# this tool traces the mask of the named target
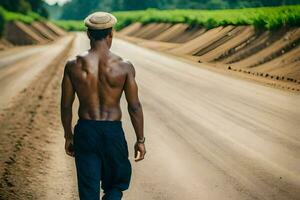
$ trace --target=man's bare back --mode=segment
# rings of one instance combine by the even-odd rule
[[[122,199],[122,191],[128,189],[131,175],[131,166],[128,158],[129,154],[125,137],[121,123],[121,119],[122,115],[120,105],[120,101],[123,91],[124,91],[128,106],[128,110],[137,140],[134,146],[136,161],[143,160],[146,153],[145,144],[145,139],[143,131],[143,113],[141,104],[138,97],[138,88],[135,79],[135,71],[132,64],[113,54],[110,50],[113,36],[112,27],[117,21],[115,17],[109,13],[97,12],[85,18],[85,24],[88,28],[87,33],[90,40],[91,48],[86,52],[67,62],[65,68],[62,82],[61,111],[61,119],[64,130],[65,144],[65,150],[68,155],[75,157],[75,161],[77,172],[79,193],[80,199],[99,199],[99,185],[101,180],[101,186],[105,194],[102,199]],[[74,129],[74,135],[72,125],[72,106],[75,98],[75,94],[77,94],[79,101],[78,115],[79,119]]]
[[[121,120],[122,115],[120,107],[120,99],[124,90],[128,106],[128,111],[136,134],[137,142],[135,145],[135,158],[140,153],[138,161],[143,159],[145,154],[143,126],[143,113],[141,104],[138,95],[138,88],[135,79],[135,70],[133,66],[130,62],[126,62],[120,57],[112,53],[110,49],[112,42],[113,33],[109,31],[103,39],[99,40],[92,38],[97,36],[90,36],[94,33],[91,30],[87,32],[90,39],[91,49],[72,60],[68,61],[65,67],[62,83],[61,112],[61,119],[64,129],[66,141],[65,146],[67,155],[74,156],[74,152],[70,150],[73,142],[72,119],[72,107],[76,93],[79,100],[79,106],[78,115],[80,119],[104,121],[117,121]]]
[[[81,55],[77,56],[77,58],[68,62],[67,67],[71,82],[79,99],[80,104],[78,112],[79,117],[84,119],[103,120],[107,120],[111,121],[116,120],[121,120],[122,115],[120,107],[120,98],[125,87],[135,87],[130,85],[130,80],[134,74],[134,69],[131,63],[125,62],[118,56],[110,52],[106,55],[99,55],[91,50]]]

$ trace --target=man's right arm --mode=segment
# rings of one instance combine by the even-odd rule
[[[128,105],[128,110],[136,135],[137,141],[134,148],[135,150],[135,159],[137,156],[138,151],[140,153],[139,158],[135,160],[137,161],[141,161],[139,160],[145,159],[144,158],[146,151],[144,143],[140,141],[144,140],[144,126],[142,106],[139,100],[138,95],[138,87],[135,80],[135,70],[132,64],[128,63],[130,64],[127,64],[128,69],[125,83],[124,88],[125,95]]]
[[[63,79],[61,85],[62,94],[61,95],[61,120],[64,130],[65,146],[66,153],[71,156],[75,155],[72,149],[73,143],[72,122],[72,106],[74,101],[75,95],[75,91],[72,84],[69,73],[69,70],[70,62],[68,61],[65,67],[64,72]]]

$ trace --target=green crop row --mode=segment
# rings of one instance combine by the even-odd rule
[[[20,21],[29,24],[33,22],[34,21],[39,20],[41,20],[44,19],[37,14],[33,12],[30,12],[27,14],[26,15],[18,13],[8,11],[1,7],[0,8],[0,36],[2,35],[5,25],[5,23],[12,21]]]
[[[156,22],[175,23],[185,23],[191,25],[196,25],[203,26],[207,28],[212,28],[220,26],[233,25],[254,25],[255,27],[269,29],[275,29],[283,27],[298,26],[300,25],[300,5],[293,6],[270,7],[258,8],[233,9],[223,10],[158,10],[152,9],[144,11],[119,12],[115,12],[116,17],[118,18],[119,22],[116,28],[120,29],[124,27],[133,22],[150,23]]]
[[[87,29],[85,27],[83,21],[69,20],[55,20],[51,22],[53,22],[53,23],[62,28],[65,30],[70,31],[83,31]]]
[[[202,26],[208,28],[212,28],[220,26],[233,25],[252,25],[258,28],[262,28],[271,30],[286,27],[300,26],[300,5],[296,5],[294,6],[268,7],[256,8],[233,9],[221,10],[160,10],[152,9],[137,11],[126,11],[116,12],[112,13],[118,18],[118,22],[115,28],[119,30],[128,25],[134,22],[140,22],[144,24],[157,22],[156,23],[162,22],[165,23],[185,23],[185,24]],[[82,21],[55,21],[56,24],[67,30],[85,30],[84,26]]]

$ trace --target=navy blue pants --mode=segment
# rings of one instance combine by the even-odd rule
[[[79,119],[74,129],[74,145],[75,161],[77,173],[79,195],[81,200],[100,200],[100,180],[101,182],[101,188],[103,189],[104,193],[102,200],[120,200],[122,197],[122,191],[128,189],[130,183],[131,173],[131,165],[128,158],[128,148],[121,121],[102,121]]]

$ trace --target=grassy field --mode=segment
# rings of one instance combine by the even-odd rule
[[[6,22],[13,21],[20,21],[29,24],[36,20],[43,20],[43,18],[37,14],[33,12],[31,12],[26,15],[18,13],[12,12],[10,12],[6,10],[1,7],[0,8],[0,36],[2,35],[4,27]]]
[[[116,12],[112,13],[119,19],[115,29],[119,30],[128,25],[134,22],[140,22],[145,24],[154,22],[177,23],[185,23],[191,25],[196,25],[203,26],[207,28],[212,28],[225,25],[253,25],[258,28],[262,28],[271,30],[283,27],[300,26],[300,5],[293,6],[270,7],[258,8],[233,9],[227,10],[161,10],[151,9],[140,11]],[[67,30],[85,30],[84,26],[82,21],[53,21],[58,25]]]

